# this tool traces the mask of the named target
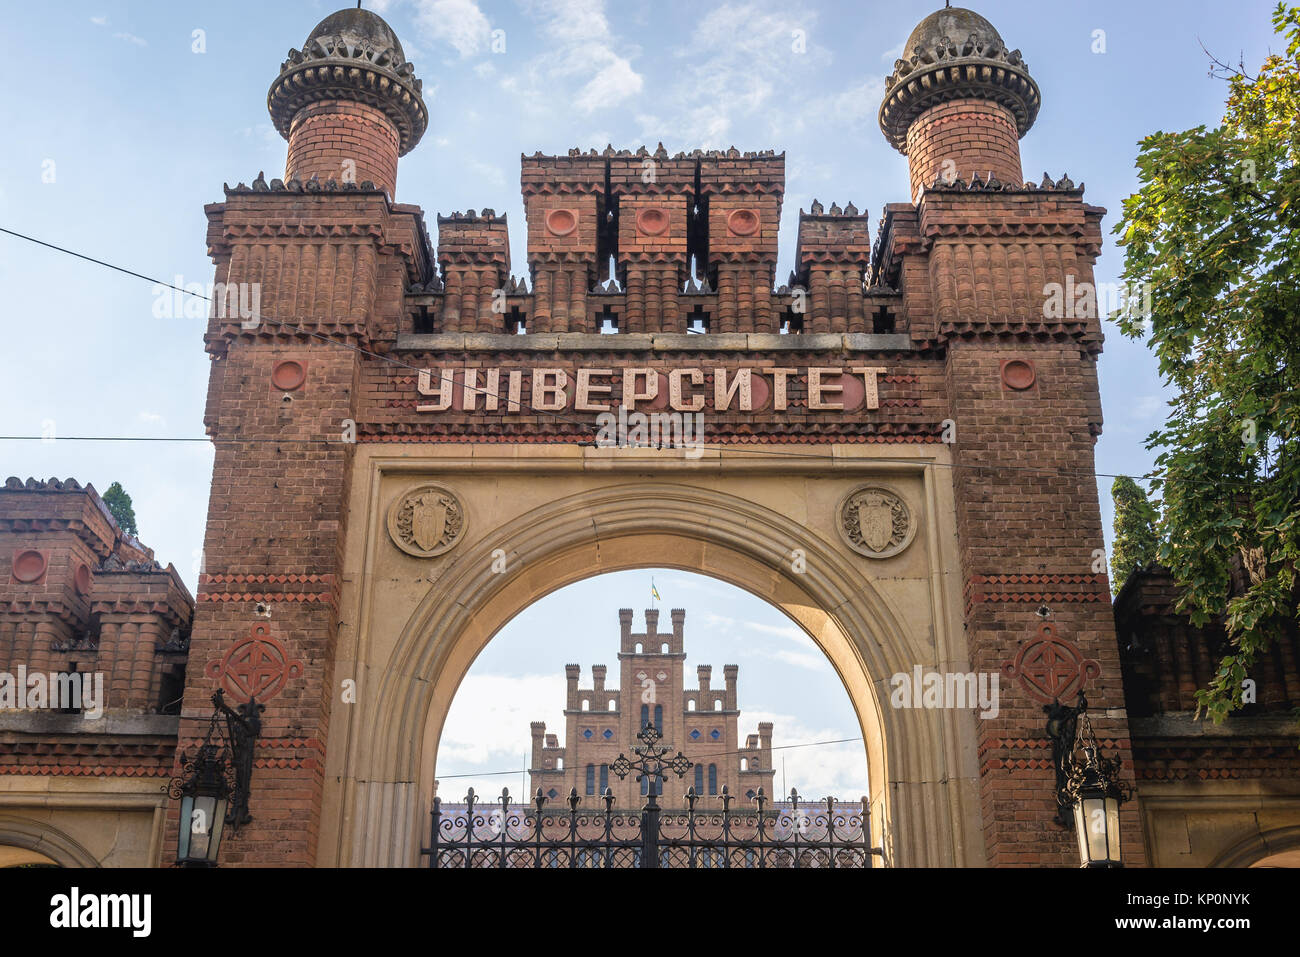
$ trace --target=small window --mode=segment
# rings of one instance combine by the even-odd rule
[[[693,712],[696,710],[696,700],[692,698],[693,699],[688,699],[687,710]]]
[[[607,313],[599,316],[600,326],[599,330],[601,334],[618,334],[619,330],[617,317],[612,314]]]
[[[669,644],[665,642],[661,646],[661,653],[665,654],[669,653]]]
[[[740,763],[740,771],[748,771],[748,760],[744,758],[741,758]]]
[[[645,728],[650,723],[649,710],[649,706],[645,704],[641,705],[640,719],[641,717],[640,724],[638,731]]]
[[[704,766],[701,764],[696,764],[695,768],[694,787],[697,795],[702,795],[704,792]]]
[[[617,710],[617,705],[616,700],[611,698],[608,702],[607,710],[612,712]]]
[[[590,711],[590,703],[589,699],[583,699],[581,703],[581,711]]]
[[[634,647],[634,654],[641,654],[643,651],[643,647],[642,643],[637,642]]]
[[[708,789],[710,795],[717,795],[717,768],[716,764],[710,764],[708,768]]]
[[[563,758],[557,757],[555,760],[555,768],[558,770],[564,768]]]
[[[662,705],[655,705],[654,710],[654,724],[657,731],[661,733],[663,732],[663,709]]]
[[[603,795],[609,789],[609,769],[607,765],[602,764],[600,767],[600,794]]]
[[[588,795],[594,795],[596,785],[595,764],[588,764],[586,768],[585,793]]]
[[[723,701],[720,699],[715,699],[714,704],[714,710],[719,711],[723,710]]]

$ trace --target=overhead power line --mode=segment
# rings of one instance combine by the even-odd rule
[[[1000,472],[1012,471],[1039,474],[1101,478],[1125,478],[1147,482],[1160,477],[1156,472],[1137,475],[1094,472],[1088,469],[973,463],[946,463],[930,462],[925,464],[943,468],[961,468]],[[259,321],[269,323],[334,346],[416,373],[431,371],[384,354],[374,352],[290,322],[269,317],[259,317]],[[1,226],[0,232],[210,302],[209,297],[126,268]],[[212,441],[206,437],[86,436],[50,436],[10,435],[0,437],[0,441],[197,443]],[[773,449],[770,445],[758,450],[734,443],[698,443],[694,448],[734,453],[792,457],[804,460],[833,458],[832,454],[817,452],[786,452]],[[340,439],[267,439],[239,440],[251,444],[272,444],[283,447],[299,445],[312,447],[349,444]],[[558,422],[576,426],[585,431],[593,431],[592,423],[520,402],[520,406]],[[461,382],[458,387],[516,405],[501,393]],[[872,462],[908,464],[917,464],[915,459],[877,457]],[[456,387],[454,376],[439,374],[440,381]]]

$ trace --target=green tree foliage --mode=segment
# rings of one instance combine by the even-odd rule
[[[1116,230],[1126,254],[1124,277],[1130,284],[1151,283],[1151,317],[1128,314],[1117,317],[1123,333],[1136,338],[1148,335],[1163,377],[1177,390],[1169,420],[1147,440],[1157,456],[1162,564],[1169,567],[1182,590],[1181,608],[1197,625],[1222,616],[1232,644],[1209,687],[1199,692],[1199,704],[1217,723],[1241,704],[1242,683],[1253,663],[1275,640],[1287,617],[1297,615],[1296,563],[1300,548],[1300,262],[1300,174],[1297,170],[1297,134],[1300,130],[1300,8],[1279,4],[1272,21],[1285,42],[1285,53],[1268,56],[1255,76],[1215,61],[1210,73],[1227,81],[1228,97],[1222,126],[1175,133],[1158,132],[1143,140],[1137,164],[1141,189],[1124,202],[1124,215]]]
[[[135,516],[131,498],[125,491],[119,482],[115,481],[102,496],[103,501],[121,529],[134,537],[138,534]]]
[[[1115,479],[1111,489],[1114,506],[1114,539],[1111,561],[1113,593],[1117,594],[1134,570],[1148,565],[1157,560],[1157,552],[1159,541],[1157,530],[1158,513],[1141,487],[1130,477],[1122,476]]]

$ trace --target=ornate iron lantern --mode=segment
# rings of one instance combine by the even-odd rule
[[[1047,732],[1052,741],[1057,787],[1057,823],[1066,828],[1073,818],[1082,868],[1116,868],[1123,867],[1120,836],[1119,807],[1132,795],[1120,781],[1121,760],[1117,757],[1105,758],[1101,756],[1099,746],[1087,713],[1087,701],[1081,692],[1076,707],[1062,706],[1059,701],[1043,708],[1048,715]]]
[[[252,700],[235,710],[225,704],[222,690],[218,689],[212,696],[214,708],[207,731],[193,759],[182,754],[182,774],[172,779],[167,787],[169,797],[180,802],[180,822],[177,853],[177,865],[191,867],[212,867],[217,865],[221,841],[227,829],[233,832],[252,819],[248,811],[248,799],[255,743],[261,732],[260,714],[264,707]]]

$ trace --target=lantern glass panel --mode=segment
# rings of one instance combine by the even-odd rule
[[[1121,862],[1119,814],[1119,801],[1115,798],[1109,797],[1105,799],[1107,824],[1109,860],[1116,863]]]
[[[188,860],[190,856],[191,840],[191,829],[184,824],[191,820],[195,801],[194,796],[186,794],[181,797],[180,808],[180,819],[182,826],[179,831],[177,857],[178,861]]]
[[[189,837],[189,859],[216,861],[222,833],[227,803],[225,799],[210,795],[198,795],[193,800],[189,808],[182,807],[183,821],[188,823]]]
[[[1090,796],[1081,798],[1080,803],[1083,809],[1083,815],[1086,828],[1087,851],[1083,860],[1088,863],[1104,862],[1107,858],[1108,844],[1108,835],[1106,807],[1106,800],[1100,796]]]

